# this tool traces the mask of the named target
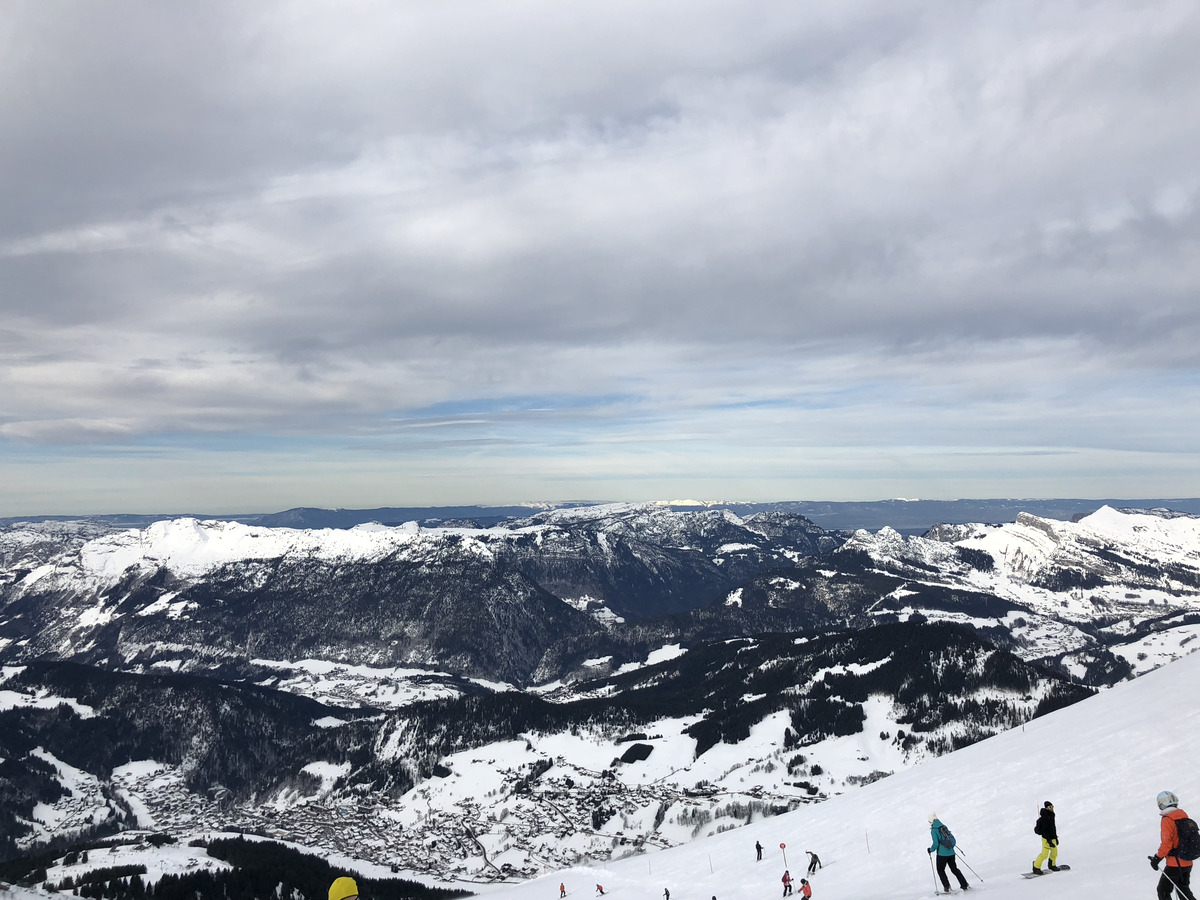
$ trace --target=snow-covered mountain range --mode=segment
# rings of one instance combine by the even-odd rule
[[[798,516],[612,505],[552,510],[492,528],[363,525],[350,530],[302,530],[182,519],[119,532],[71,522],[16,524],[0,530],[0,840],[25,848],[39,840],[134,822],[180,835],[233,824],[449,880],[504,880],[586,860],[608,861],[635,848],[665,848],[835,797],[1044,714],[1191,651],[1200,625],[1200,518],[1161,511],[1101,510],[1074,523],[1023,516],[1009,525],[937,526],[918,538],[893,531],[828,533]]]
[[[269,661],[325,660],[382,670],[419,665],[479,679],[524,685],[587,673],[584,662],[609,655],[616,665],[637,661],[666,643],[760,632],[826,628],[918,613],[984,628],[1028,659],[1053,659],[1098,684],[1155,666],[1194,638],[1200,593],[1200,518],[1161,512],[1099,511],[1073,524],[1022,515],[1011,525],[936,526],[923,537],[903,537],[895,531],[827,533],[796,515],[760,514],[744,519],[720,509],[680,514],[657,506],[609,506],[550,511],[512,524],[483,529],[362,526],[347,530],[300,530],[184,519],[98,536],[67,522],[12,525],[0,532],[0,660],[68,658],[120,668],[163,666],[187,670]]]

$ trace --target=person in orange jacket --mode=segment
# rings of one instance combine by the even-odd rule
[[[1158,900],[1171,900],[1173,892],[1177,890],[1185,900],[1196,900],[1190,888],[1190,877],[1193,864],[1191,860],[1182,859],[1171,854],[1179,845],[1179,835],[1176,822],[1188,818],[1187,814],[1179,808],[1179,801],[1175,794],[1169,791],[1163,791],[1158,794],[1157,801],[1161,816],[1160,845],[1155,855],[1149,857],[1153,869],[1157,871],[1160,865],[1165,859],[1166,865],[1157,887]]]
[[[801,893],[805,900],[811,900],[812,894],[812,889],[807,879],[801,878],[800,882],[801,884]]]

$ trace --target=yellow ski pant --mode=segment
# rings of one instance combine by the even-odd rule
[[[1058,853],[1057,840],[1053,844],[1043,837],[1042,842],[1042,852],[1035,860],[1033,864],[1035,868],[1040,868],[1048,857],[1051,865],[1056,865]]]

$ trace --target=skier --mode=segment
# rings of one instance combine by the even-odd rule
[[[1042,862],[1049,860],[1048,867],[1050,871],[1058,871],[1057,859],[1058,853],[1058,837],[1056,829],[1054,807],[1050,801],[1046,801],[1040,812],[1033,832],[1042,838],[1042,849],[1040,855],[1033,861],[1032,873],[1038,875],[1044,874],[1041,869]]]
[[[807,879],[802,878],[801,881],[802,888],[801,892],[805,900],[811,900],[812,894],[812,889]]]
[[[1179,801],[1175,794],[1169,791],[1162,791],[1156,797],[1161,816],[1160,837],[1160,845],[1155,855],[1149,857],[1152,868],[1157,871],[1161,862],[1165,859],[1166,865],[1157,887],[1158,900],[1171,900],[1173,891],[1177,890],[1185,900],[1196,900],[1190,888],[1190,878],[1193,862],[1170,854],[1179,847],[1179,834],[1176,822],[1188,818],[1187,813],[1179,808]]]
[[[670,894],[669,889],[664,889],[664,900],[670,900]]]
[[[335,879],[331,885],[328,892],[328,900],[357,900],[359,892],[357,885],[354,879],[346,876],[342,876]]]
[[[792,879],[789,871],[785,870],[781,880],[784,886],[783,894],[784,898],[792,893]]]
[[[755,847],[757,855],[757,861],[761,861],[762,857],[763,848],[760,842],[756,841]]]
[[[943,839],[941,832],[943,824],[938,818],[936,813],[930,813],[929,820],[933,844],[928,850],[929,855],[937,851],[937,874],[943,886],[944,892],[949,893],[951,889],[949,879],[946,873],[947,867],[956,877],[962,890],[970,890],[969,884],[957,866],[953,844],[947,844]]]
[[[559,887],[560,891],[560,899],[566,897],[565,883],[561,882]]]
[[[596,884],[596,892],[598,896],[603,896],[605,892],[601,884]]]
[[[814,874],[822,865],[818,855],[810,851],[805,850],[809,857],[809,863],[807,871],[808,876]]]

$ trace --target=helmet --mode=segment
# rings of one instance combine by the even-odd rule
[[[1044,806],[1045,809],[1053,809],[1053,803],[1050,801],[1045,801]]]
[[[1157,796],[1157,803],[1160,810],[1166,809],[1170,807],[1177,807],[1179,803],[1177,796],[1173,792],[1167,791],[1162,791]]]
[[[347,900],[352,897],[357,897],[359,892],[356,882],[351,877],[343,876],[334,880],[329,889],[328,896],[328,900]]]
[[[936,812],[931,812],[929,815],[928,820],[930,824],[937,820],[938,816],[937,816]]]

